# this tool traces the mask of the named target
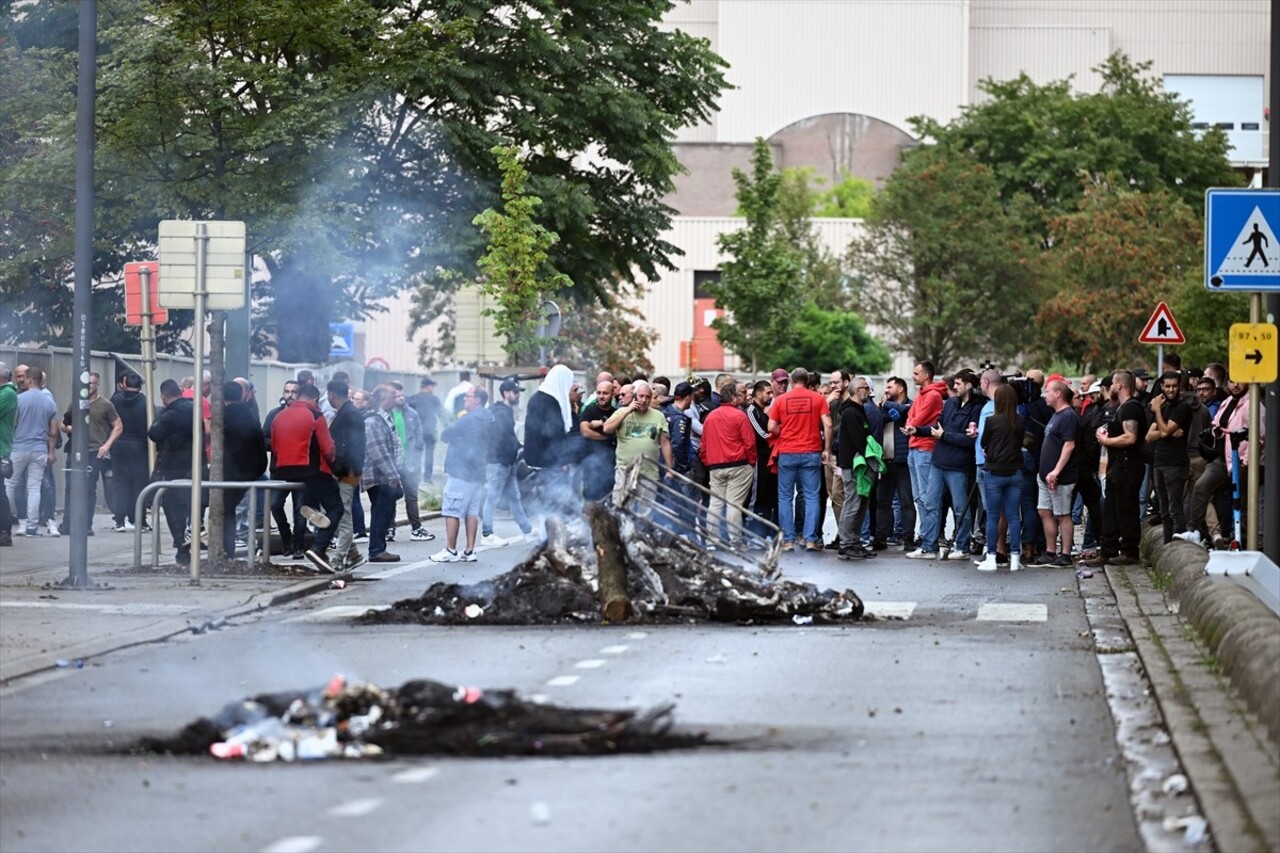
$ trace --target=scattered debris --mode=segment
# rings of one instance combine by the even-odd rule
[[[1089,579],[1094,577],[1094,572],[1091,570],[1082,568],[1082,569],[1077,570],[1076,575],[1077,579]]]
[[[711,745],[706,733],[674,732],[673,705],[665,705],[647,711],[570,708],[521,699],[514,691],[459,687],[423,679],[409,681],[391,691],[369,684],[350,683],[337,674],[324,687],[260,695],[228,704],[212,717],[201,717],[170,738],[143,738],[134,749],[171,754],[209,754],[217,758],[265,762],[430,754],[489,756],[639,753]]]
[[[346,581],[341,579],[335,579],[329,583],[328,587],[329,589],[340,590],[345,589],[346,585]]]
[[[82,659],[71,660],[59,658],[55,660],[55,666],[59,668],[66,668],[73,667],[77,669],[82,669],[86,662]]]
[[[1164,780],[1162,787],[1163,792],[1167,795],[1176,796],[1186,792],[1189,785],[1188,778],[1184,775],[1179,773],[1171,775]]]

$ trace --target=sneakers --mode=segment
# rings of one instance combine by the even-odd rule
[[[482,535],[479,543],[482,547],[489,548],[503,547],[508,544],[508,540],[491,533]]]
[[[119,533],[126,532],[133,528],[126,528],[123,523],[117,523],[112,527],[113,531]]]
[[[837,558],[841,560],[863,560],[868,557],[868,553],[861,544],[845,548],[838,549]]]
[[[933,551],[925,551],[919,548],[915,549],[915,550],[907,552],[904,556],[909,559],[926,560],[934,560],[938,559],[937,553]]]
[[[782,543],[780,551],[785,553],[794,551],[795,547],[795,543],[790,541],[786,541]]]
[[[1074,563],[1070,556],[1071,555],[1059,553],[1049,565],[1055,568],[1074,568]]]
[[[832,550],[841,551],[841,544],[838,536],[825,545],[825,550]]]
[[[396,530],[394,526],[388,529],[385,537],[385,541],[395,541],[395,536]]]
[[[51,519],[46,523],[46,527],[49,536],[56,537],[61,536],[61,532],[57,524]]]
[[[1202,536],[1197,530],[1190,530],[1185,532],[1173,534],[1173,538],[1191,543],[1195,545],[1202,545]]]
[[[1015,572],[1021,569],[1021,553],[1012,553],[1009,558],[1009,568],[1010,572]]]
[[[463,550],[459,556],[460,561],[465,562],[477,562],[477,556],[473,550]]]
[[[342,562],[342,567],[344,571],[349,571],[360,566],[366,562],[365,558],[358,549],[351,548]]]
[[[294,549],[291,554],[290,559],[295,560],[301,560],[305,559],[306,555],[304,551],[298,549]]]
[[[1109,560],[1113,562],[1116,558],[1109,558],[1099,552],[1097,555],[1089,558],[1083,559],[1079,562],[1080,566],[1091,568],[1105,568]]]
[[[37,537],[41,536],[38,524],[27,524],[23,530],[22,535],[29,537]]]
[[[325,513],[315,508],[305,505],[300,508],[301,515],[311,524],[316,528],[321,529],[327,529],[330,525],[330,520]]]
[[[32,526],[26,519],[18,519],[16,523],[17,527],[15,533],[17,536],[24,537],[30,535],[38,535],[38,531],[35,533],[30,533]]]
[[[367,562],[374,563],[394,563],[400,561],[400,557],[392,552],[385,551],[369,558]]]
[[[997,555],[993,552],[988,552],[983,560],[979,561],[976,566],[978,571],[987,572],[993,572],[997,571],[999,564],[997,560]]]
[[[445,547],[438,552],[430,556],[429,561],[437,563],[445,563],[460,562],[462,558],[458,551]],[[474,561],[474,554],[472,558]]]
[[[304,558],[319,570],[328,573],[335,573],[334,569],[323,555],[314,550],[307,550]]]
[[[141,532],[146,533],[150,533],[154,531],[151,525],[145,522],[141,526]]]
[[[805,552],[819,552],[824,549],[816,542],[809,541],[805,543]]]
[[[1028,562],[1028,566],[1039,567],[1046,567],[1054,565],[1056,554],[1045,551],[1038,555]]]
[[[430,541],[436,538],[434,534],[427,531],[421,527],[417,527],[412,530],[410,537],[411,541]]]
[[[952,561],[963,561],[971,558],[965,551],[959,550],[952,550],[947,554],[946,559]]]
[[[134,524],[126,519],[123,522],[123,527],[125,532],[134,532],[136,528]]]
[[[353,542],[367,542],[369,537],[366,531],[365,533],[361,533],[353,535]]]

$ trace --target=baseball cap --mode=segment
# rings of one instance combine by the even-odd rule
[[[436,386],[437,382],[435,380],[429,377],[423,377],[420,382],[420,387]]]
[[[523,385],[513,378],[508,378],[501,383],[500,392],[504,393],[510,391],[523,392]]]
[[[673,394],[674,397],[679,398],[687,397],[691,395],[693,391],[692,385],[686,381],[682,381],[676,385]]]
[[[1149,380],[1151,377],[1148,371],[1145,368],[1140,367],[1133,369],[1132,373],[1134,377],[1138,379]]]
[[[1102,391],[1103,387],[1102,380],[1096,381],[1089,387],[1085,393],[1098,393]]]
[[[778,368],[773,371],[771,375],[772,380],[778,382],[788,381],[789,377],[788,372],[782,368]]]

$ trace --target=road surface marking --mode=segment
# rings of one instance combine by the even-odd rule
[[[575,668],[586,669],[596,669],[602,667],[607,662],[603,659],[590,659],[580,661],[575,664]]]
[[[631,640],[637,640],[646,638],[648,636],[646,632],[636,631],[638,632],[631,632],[625,635],[625,638]]]
[[[397,783],[414,784],[426,782],[438,775],[440,767],[435,766],[409,768],[399,772],[391,776],[391,781]]]
[[[909,619],[917,606],[917,602],[877,601],[864,600],[865,613],[884,618],[892,618]]]
[[[337,605],[286,619],[283,623],[316,623],[342,621],[360,616],[371,610],[385,610],[390,609],[390,605]]]
[[[428,560],[423,560],[401,566],[398,566],[378,572],[366,575],[361,575],[360,580],[370,579],[379,580],[386,579],[410,572],[433,564]]]
[[[328,810],[329,814],[336,817],[363,817],[375,811],[381,804],[382,800],[378,798],[361,798],[348,801],[335,806]]]
[[[546,682],[547,686],[559,687],[560,686],[569,686],[575,684],[580,678],[580,676],[574,675],[564,675],[554,677]]]
[[[976,619],[982,621],[1042,622],[1047,621],[1047,606],[1043,604],[989,603],[980,605]]]
[[[200,610],[199,606],[190,605],[140,604],[104,604],[58,603],[43,601],[2,601],[0,607],[77,610],[95,611],[104,614],[138,616],[183,614]]]
[[[626,645],[613,645],[604,647],[599,650],[599,653],[609,655],[619,655],[624,653],[630,648]]]
[[[322,842],[322,838],[318,836],[290,836],[278,840],[262,849],[261,853],[308,853],[318,848]]]

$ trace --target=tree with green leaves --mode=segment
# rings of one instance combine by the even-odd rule
[[[782,342],[790,339],[798,308],[805,303],[797,289],[800,267],[793,247],[779,228],[778,205],[782,176],[775,170],[769,145],[763,138],[757,138],[753,149],[751,175],[735,168],[732,173],[740,212],[745,219],[744,228],[718,236],[717,245],[727,258],[720,266],[720,280],[707,285],[717,307],[725,309],[728,314],[713,321],[719,341],[748,362],[752,370]]]
[[[510,146],[495,146],[493,151],[502,174],[502,212],[489,207],[472,221],[489,240],[488,247],[477,263],[480,274],[478,281],[481,292],[496,302],[497,308],[486,309],[486,313],[495,318],[496,330],[505,340],[505,348],[510,356],[542,344],[536,329],[542,322],[539,310],[543,300],[573,284],[567,277],[550,266],[548,251],[559,240],[558,235],[536,222],[533,215],[542,200],[526,192],[527,174],[516,149]]]
[[[379,300],[409,286],[436,291],[476,278],[485,240],[472,220],[499,201],[501,174],[490,149],[508,139],[522,146],[531,194],[542,199],[537,221],[561,238],[549,251],[549,264],[569,276],[582,296],[593,299],[625,282],[656,278],[675,249],[662,239],[672,213],[663,202],[679,166],[668,142],[679,128],[709,118],[724,84],[724,64],[704,41],[661,25],[670,0],[530,0],[496,9],[471,0],[238,0],[103,0],[99,6],[97,274],[104,280],[152,250],[158,220],[170,218],[244,219],[254,252],[269,266],[271,282],[254,290],[256,329],[288,359],[321,360],[327,355],[329,320],[367,317]],[[32,319],[20,334],[26,340],[65,344],[70,327],[40,320],[66,314],[71,197],[75,69],[75,4],[48,1],[7,6],[3,19],[4,76],[0,81],[0,178],[8,208],[0,225],[16,251],[0,259],[0,297]],[[428,297],[421,303],[437,309],[447,301]]]
[[[1009,361],[1023,348],[1037,303],[1032,287],[1032,245],[1016,217],[1001,200],[994,171],[970,156],[935,146],[914,151],[876,197],[866,231],[851,244],[846,260],[860,284],[856,302],[870,322],[890,332],[892,344],[916,358],[931,360],[941,372],[960,366],[961,359]]]
[[[1204,189],[1213,186],[1238,186],[1239,180],[1227,161],[1228,142],[1221,130],[1194,130],[1189,104],[1163,89],[1162,80],[1149,74],[1151,62],[1135,62],[1122,52],[1114,53],[1095,69],[1103,81],[1098,93],[1076,94],[1070,79],[1038,85],[1024,73],[1009,81],[984,80],[978,85],[986,98],[963,108],[959,116],[945,124],[924,116],[910,120],[915,134],[949,153],[965,154],[990,169],[1000,198],[1019,210],[1029,231],[1044,239],[1049,220],[1074,212],[1082,193],[1082,179],[1093,180],[1114,172],[1139,191],[1171,191],[1196,211],[1202,211]]]
[[[654,367],[647,354],[658,338],[657,332],[648,325],[643,315],[634,307],[618,302],[607,304],[596,300],[580,304],[572,304],[565,310],[561,329],[550,350],[552,361],[588,371],[608,371],[616,374],[633,375],[638,372],[651,376]]]
[[[826,310],[811,302],[802,309],[792,339],[774,350],[774,363],[793,366],[804,366],[819,370],[832,368],[849,370],[853,374],[877,374],[889,370],[893,360],[888,349],[868,332],[862,320],[856,313],[840,310]]]

